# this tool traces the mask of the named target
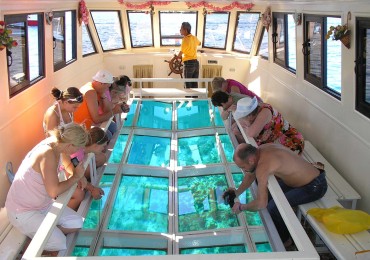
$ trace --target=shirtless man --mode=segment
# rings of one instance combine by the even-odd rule
[[[264,144],[256,148],[252,145],[243,143],[237,146],[234,155],[234,160],[237,166],[241,168],[245,173],[243,180],[239,188],[235,190],[236,196],[242,194],[257,178],[258,186],[257,196],[256,199],[246,204],[235,203],[232,209],[233,213],[239,213],[244,210],[256,211],[267,207],[282,240],[286,247],[292,244],[289,232],[281,216],[273,199],[270,199],[267,186],[269,176],[274,175],[279,178],[278,181],[288,201],[292,207],[314,201],[324,196],[327,189],[327,184],[324,170],[319,170],[299,156],[287,148],[279,144]]]

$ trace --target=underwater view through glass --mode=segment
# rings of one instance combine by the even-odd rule
[[[222,197],[225,190],[230,187],[238,187],[243,179],[243,175],[233,162],[234,146],[225,129],[218,109],[213,107],[208,100],[182,101],[173,101],[135,100],[132,104],[118,136],[114,141],[113,149],[99,183],[105,194],[101,200],[92,200],[82,229],[79,233],[71,255],[76,256],[135,256],[181,254],[212,254],[262,252],[271,252],[272,250],[259,213],[246,211],[238,215],[233,213]],[[223,242],[214,242],[215,234],[219,229],[233,237],[238,232],[238,239],[227,239]],[[238,197],[243,204],[253,200],[252,193],[248,190]],[[170,239],[174,235],[189,242],[176,246],[172,245],[178,239]],[[198,234],[198,242],[190,242],[194,234]],[[257,228],[248,231],[249,225]],[[254,237],[253,230],[258,230],[258,234]]]

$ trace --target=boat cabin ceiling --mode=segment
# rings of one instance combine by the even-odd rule
[[[229,1],[217,1],[203,2],[191,0],[187,2],[179,1],[162,1],[146,2],[141,1],[85,0],[89,18],[86,24],[78,19],[80,1],[37,0],[33,1],[14,0],[0,1],[0,20],[12,25],[25,21],[29,38],[11,49],[12,60],[5,49],[0,51],[0,169],[0,204],[3,208],[9,185],[4,166],[10,160],[16,170],[27,152],[44,137],[42,125],[43,114],[53,102],[50,92],[53,87],[64,89],[72,86],[81,87],[100,69],[105,69],[116,75],[126,75],[132,78],[139,77],[135,72],[135,66],[149,65],[152,70],[150,75],[154,78],[181,78],[178,74],[171,74],[168,62],[179,49],[182,37],[165,33],[168,28],[174,27],[177,34],[184,19],[192,19],[193,31],[202,43],[198,53],[201,69],[201,77],[212,77],[213,73],[207,74],[206,69],[218,66],[222,77],[238,80],[280,111],[288,121],[302,132],[305,138],[311,142],[362,197],[357,207],[370,213],[369,178],[370,138],[370,105],[369,56],[370,6],[367,0],[335,0],[331,1],[301,0],[256,0],[235,2]],[[325,36],[331,26],[346,25],[349,32],[347,42],[326,40]],[[132,23],[140,14],[149,15],[149,19],[142,19],[143,25],[137,29]],[[69,32],[77,37],[68,38],[70,45],[61,45],[64,39],[58,38],[66,28],[66,38]],[[55,22],[62,18],[72,22],[64,26]],[[103,39],[104,31],[119,38]],[[152,87],[172,87],[165,83],[156,83]],[[216,14],[220,15],[213,24],[217,26],[213,29],[210,25]],[[109,21],[108,31],[101,30]],[[214,36],[224,37],[220,40],[213,39]],[[103,10],[107,16],[102,19]],[[33,60],[36,70],[30,64]],[[50,15],[52,22],[45,18]]]

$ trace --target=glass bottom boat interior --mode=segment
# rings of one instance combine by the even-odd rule
[[[100,200],[92,200],[87,213],[83,228],[74,238],[66,254],[73,256],[135,256],[158,255],[243,253],[276,251],[276,245],[281,244],[274,228],[270,229],[265,226],[271,226],[271,221],[266,220],[265,213],[246,211],[237,215],[232,213],[228,204],[226,206],[221,194],[229,187],[238,187],[244,175],[232,160],[234,149],[233,143],[226,131],[218,110],[207,100],[148,100],[133,100],[130,111],[127,115],[119,134],[110,145],[113,149],[98,184],[105,190],[105,196]],[[248,190],[239,197],[243,204],[253,199],[253,192]]]

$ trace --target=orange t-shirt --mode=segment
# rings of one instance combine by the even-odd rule
[[[94,123],[89,111],[87,104],[86,99],[84,98],[82,103],[81,104],[74,113],[74,120],[75,122],[80,124],[84,124],[87,130],[89,130],[93,124]],[[95,91],[93,87],[91,81],[80,88],[80,91],[84,96],[86,92],[91,91],[89,90]]]

